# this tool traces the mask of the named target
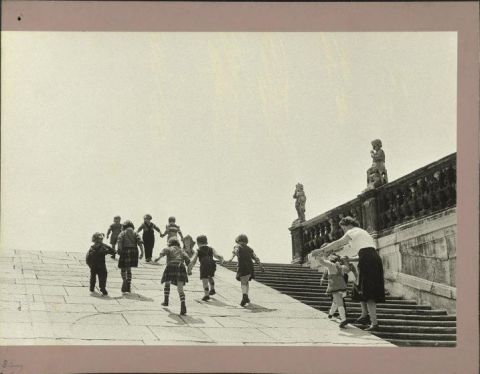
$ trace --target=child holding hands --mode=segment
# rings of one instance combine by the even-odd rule
[[[260,265],[261,271],[264,272],[264,269],[259,259],[255,254],[252,248],[248,246],[248,237],[244,234],[240,234],[235,240],[236,244],[232,254],[232,258],[227,262],[231,262],[236,255],[238,259],[238,265],[236,279],[241,282],[242,299],[240,304],[242,307],[251,302],[248,296],[249,288],[249,281],[255,278],[253,261]]]
[[[219,259],[223,264],[223,257],[217,254],[217,253],[212,247],[208,246],[208,240],[205,235],[201,235],[197,237],[198,249],[195,254],[188,268],[189,272],[190,273],[198,258],[200,262],[200,278],[203,284],[205,295],[202,299],[203,301],[207,301],[210,299],[210,295],[215,295],[215,284],[213,279],[216,269],[216,265],[214,258]]]

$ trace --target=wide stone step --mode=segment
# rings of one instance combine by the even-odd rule
[[[447,315],[446,310],[433,310],[401,309],[387,308],[377,307],[377,315],[384,314],[393,315],[397,314],[406,315],[424,315],[428,316],[439,315]],[[313,304],[307,304],[327,313],[330,307],[330,306],[317,305]],[[361,307],[348,307],[348,313],[352,313],[361,312]]]
[[[424,339],[420,340],[414,340],[394,339],[388,339],[388,341],[400,347],[456,347],[456,341],[447,341],[427,340]]]
[[[295,293],[285,292],[283,293],[287,295],[300,301],[326,301],[331,302],[332,300],[331,296],[325,293],[321,294],[315,294],[313,293],[305,295]],[[404,300],[392,299],[386,296],[386,302],[381,304],[389,304],[411,306],[417,305],[416,301],[410,300]],[[356,302],[352,301],[351,297],[348,296],[343,299],[348,302]]]
[[[297,280],[302,279],[309,280],[307,279],[316,280],[321,280],[323,275],[322,273],[302,274],[293,274],[283,273],[284,272],[276,274],[268,273],[255,273],[255,277],[260,279],[281,280],[287,279],[290,280],[294,280],[299,281]]]
[[[295,290],[293,291],[289,290],[282,292],[285,294],[293,297],[293,295],[299,295],[299,296],[303,295],[322,296],[320,297],[329,296],[324,293],[320,293],[315,291],[306,290],[305,289],[301,290]],[[389,301],[393,300],[398,301],[404,302],[408,304],[412,304],[411,303],[415,304],[417,303],[413,300],[405,300],[400,297],[396,296],[386,295],[385,298]],[[347,295],[346,299],[350,299]]]
[[[426,326],[402,326],[382,325],[379,321],[379,332],[405,333],[426,334],[456,334],[456,327],[448,327]],[[357,324],[353,323],[351,324],[362,329],[362,325]]]
[[[420,334],[412,333],[400,333],[386,332],[376,331],[371,333],[384,339],[390,339],[421,340],[426,340],[449,341],[456,341],[456,334],[432,334],[418,333]]]
[[[431,306],[425,305],[408,305],[384,303],[377,303],[377,310],[390,309],[400,309],[404,310],[408,308],[410,310],[431,310]],[[331,304],[331,301],[308,300],[296,299],[308,305],[313,306],[311,305],[317,306],[317,305],[326,307],[330,308]],[[345,302],[348,309],[354,308],[360,308],[360,303],[356,302]]]
[[[456,320],[449,321],[435,320],[416,320],[394,319],[378,319],[379,324],[382,326],[395,326],[406,327],[410,326],[429,327],[456,327]]]

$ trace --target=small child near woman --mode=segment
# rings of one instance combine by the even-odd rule
[[[160,253],[159,257],[154,260],[158,262],[162,257],[167,256],[167,264],[160,283],[165,283],[164,290],[164,299],[163,306],[169,306],[170,283],[177,286],[177,290],[181,301],[181,308],[180,315],[185,315],[187,312],[185,298],[185,294],[183,288],[188,281],[187,271],[184,263],[188,264],[190,263],[190,259],[183,249],[180,246],[180,241],[175,237],[173,237],[168,240],[168,247],[163,249]]]
[[[346,296],[347,284],[344,277],[351,269],[347,266],[341,264],[339,255],[330,255],[327,260],[323,257],[318,257],[318,262],[326,268],[328,272],[328,284],[326,293],[332,295],[332,304],[327,317],[331,319],[337,308],[341,319],[339,327],[344,329],[347,324],[346,312],[344,298]]]
[[[202,282],[204,289],[205,296],[201,300],[206,301],[210,300],[210,295],[215,295],[215,287],[214,276],[216,269],[216,264],[213,258],[216,258],[223,263],[223,257],[216,252],[213,248],[208,245],[208,240],[205,235],[201,235],[197,237],[198,249],[191,262],[188,267],[189,273],[190,273],[198,258],[200,262],[200,278]]]
[[[242,299],[240,304],[242,307],[251,302],[248,295],[249,289],[249,281],[255,278],[253,261],[260,265],[261,271],[264,272],[264,269],[259,259],[255,254],[252,248],[248,246],[248,237],[244,234],[240,234],[235,240],[236,244],[232,254],[232,258],[227,262],[231,262],[236,255],[238,259],[238,265],[236,279],[241,282]]]

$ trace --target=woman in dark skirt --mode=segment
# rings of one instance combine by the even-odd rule
[[[117,244],[118,242],[118,248],[117,252],[119,256],[118,266],[121,270],[121,274],[123,281],[121,290],[123,293],[127,292],[131,292],[131,282],[132,278],[131,267],[138,267],[138,260],[143,258],[144,251],[142,239],[140,238],[139,234],[134,231],[134,224],[128,220],[122,224],[123,231],[119,234]],[[140,247],[141,252],[140,255],[137,246]]]
[[[184,285],[188,282],[188,278],[186,269],[184,262],[188,265],[190,261],[189,257],[181,247],[178,238],[173,237],[168,240],[168,247],[162,250],[158,258],[154,259],[157,263],[162,257],[167,256],[167,264],[160,283],[165,283],[164,290],[164,299],[163,306],[168,306],[169,302],[170,284],[173,284],[177,286],[177,290],[181,301],[181,315],[185,315],[187,311],[186,309],[185,296],[183,289]]]
[[[190,273],[198,258],[200,262],[200,278],[202,281],[205,295],[202,299],[203,301],[207,301],[210,299],[210,295],[215,295],[215,288],[214,277],[216,269],[216,264],[214,258],[219,259],[223,264],[223,257],[217,254],[217,253],[212,247],[208,246],[208,240],[205,235],[201,235],[197,237],[198,249],[191,262],[188,268]]]
[[[241,282],[242,298],[240,305],[243,306],[251,302],[248,295],[249,289],[249,281],[255,278],[254,267],[253,261],[260,265],[262,272],[264,269],[260,262],[259,258],[255,254],[252,248],[248,247],[248,237],[244,234],[240,234],[235,240],[236,244],[233,251],[232,257],[228,262],[232,261],[236,255],[238,259],[238,265],[236,279]]]
[[[144,245],[145,251],[145,256],[146,262],[150,262],[152,257],[153,249],[155,241],[154,230],[158,232],[162,235],[160,230],[152,221],[151,223],[152,217],[149,213],[144,216],[144,222],[137,230],[138,233],[143,230],[143,234],[142,237]]]
[[[368,232],[360,228],[358,222],[351,217],[346,217],[341,219],[340,226],[345,233],[343,237],[323,247],[312,252],[313,257],[321,253],[325,254],[341,251],[348,242],[354,250],[358,251],[358,255],[350,258],[350,261],[358,261],[358,277],[352,295],[352,299],[360,302],[362,310],[361,315],[356,322],[362,324],[370,324],[366,331],[374,331],[378,330],[378,323],[376,315],[376,303],[385,302],[384,274],[382,261],[377,251],[374,240]]]

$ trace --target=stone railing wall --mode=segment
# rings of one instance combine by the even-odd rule
[[[369,232],[376,238],[383,235],[387,235],[395,226],[419,219],[452,207],[456,207],[456,152],[392,182],[375,189],[365,191],[354,199],[342,205],[302,223],[295,225],[290,228],[292,239],[292,263],[302,263],[310,252],[325,243],[338,239],[343,233],[339,226],[340,219],[347,215],[352,216],[358,220],[361,227]]]

